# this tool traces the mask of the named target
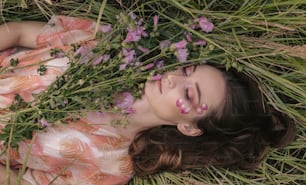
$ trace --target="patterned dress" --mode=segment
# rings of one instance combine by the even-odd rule
[[[72,185],[76,184],[85,185],[116,185],[125,184],[133,177],[133,171],[132,162],[128,152],[130,140],[117,134],[110,129],[100,126],[92,121],[89,116],[78,120],[65,125],[49,127],[40,132],[35,133],[32,140],[27,140],[19,143],[19,149],[10,149],[4,154],[5,146],[0,143],[0,162],[5,164],[8,154],[10,158],[10,164],[14,167],[24,165],[27,167],[23,178],[33,184],[38,185],[56,184],[61,185]],[[0,74],[0,115],[4,115],[8,113],[6,108],[11,105],[16,94],[20,95],[25,101],[30,102],[34,100],[34,95],[44,91],[57,77],[65,72],[69,67],[69,62],[68,58],[52,58],[50,55],[50,50],[56,48],[66,51],[71,49],[71,44],[81,42],[90,48],[96,44],[92,37],[96,24],[88,20],[63,16],[54,16],[41,31],[36,40],[37,49],[16,52],[14,48],[4,51],[0,54],[0,66],[5,67],[10,66],[10,60],[18,58],[18,69]],[[39,75],[37,71],[41,61],[50,60],[44,64],[48,69],[44,75]],[[0,132],[6,123],[2,120],[0,123]]]

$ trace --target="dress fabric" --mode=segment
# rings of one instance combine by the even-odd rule
[[[17,167],[23,165],[27,167],[23,178],[34,185],[45,185],[49,184],[62,185],[72,185],[76,184],[83,185],[118,185],[125,184],[133,177],[133,167],[131,158],[128,153],[128,149],[130,140],[113,132],[109,129],[102,127],[97,124],[92,122],[89,113],[89,117],[80,118],[78,121],[69,122],[65,125],[60,125],[48,127],[42,131],[33,134],[33,139],[20,142],[18,149],[9,148],[5,153],[5,146],[0,142],[0,162],[6,164],[6,158],[9,154],[10,160],[10,166]],[[62,75],[69,67],[69,60],[65,57],[50,57],[50,51],[55,48],[67,51],[72,48],[71,43],[81,43],[88,48],[92,48],[96,42],[92,38],[96,23],[89,20],[78,18],[62,16],[53,16],[48,23],[42,29],[36,39],[37,49],[18,51],[14,48],[3,51],[0,55],[0,65],[4,68],[9,67],[11,59],[19,59],[18,68],[0,74],[0,116],[9,113],[8,108],[12,103],[17,94],[28,103],[35,99],[35,95],[47,89],[50,84],[55,81],[57,76]],[[43,64],[48,68],[44,75],[40,75],[37,71],[42,61],[49,60]],[[0,133],[6,122],[2,120],[0,123]]]

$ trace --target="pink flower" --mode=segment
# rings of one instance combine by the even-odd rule
[[[190,28],[194,30],[198,27],[194,24],[191,25],[189,25]]]
[[[119,70],[124,70],[127,66],[128,65],[132,63],[132,62],[135,58],[135,51],[134,49],[128,50],[129,49],[124,49],[123,48],[122,53],[124,57],[124,64],[121,64],[119,68]]]
[[[82,49],[77,56],[81,57],[79,58],[79,62],[82,64],[86,64],[93,58],[94,54],[89,48],[82,47]]]
[[[77,55],[82,55],[84,51],[84,47],[82,46],[78,48],[75,53]]]
[[[155,63],[156,67],[160,69],[161,68],[164,66],[164,61],[162,60],[159,60],[155,61]]]
[[[147,70],[152,68],[156,65],[154,63],[150,63],[148,64],[143,67],[143,70]]]
[[[160,49],[162,50],[170,47],[171,42],[168,40],[164,40],[160,42]]]
[[[187,60],[188,52],[189,51],[185,48],[181,49],[178,49],[176,55],[180,63],[181,62],[186,62]]]
[[[181,49],[186,48],[187,43],[186,40],[184,40],[171,44],[177,49]]]
[[[138,20],[135,24],[138,26],[140,26],[142,24],[143,20],[143,18],[142,18]]]
[[[136,42],[140,40],[142,36],[145,37],[147,36],[147,32],[146,34],[145,29],[143,26],[137,26],[136,29],[133,29],[129,28],[128,31],[127,35],[124,41],[126,43],[132,42]]]
[[[119,67],[119,70],[124,70],[127,66],[127,64],[125,62],[123,65],[122,63]]]
[[[134,102],[134,98],[131,93],[127,92],[123,92],[123,93],[116,94],[114,98],[114,102],[117,107],[123,110],[125,110],[130,109],[132,105]]]
[[[157,15],[156,14],[153,18],[153,22],[154,30],[156,31],[158,26],[159,16]]]
[[[129,15],[131,19],[135,20],[137,17],[137,15],[132,12],[131,12],[127,15]]]
[[[128,34],[127,35],[125,40],[123,41],[127,43],[130,42],[135,42],[139,40],[140,40],[141,36],[139,34],[138,36],[135,30],[129,30]]]
[[[149,53],[150,50],[147,48],[143,47],[139,45],[137,48],[141,51],[146,54]]]
[[[200,27],[203,31],[207,32],[207,33],[212,31],[214,27],[214,26],[211,22],[206,19],[208,18],[202,17],[199,18],[194,21],[197,22],[198,22]]]
[[[192,34],[189,32],[185,34],[186,38],[188,42],[192,42]]]
[[[129,64],[134,60],[135,56],[135,50],[133,49],[129,50],[127,49],[123,49],[123,55],[125,56],[124,61],[125,59],[125,63]]]
[[[103,60],[102,61],[104,62],[110,59],[110,55],[108,54],[104,54],[103,56]]]
[[[206,41],[204,40],[199,40],[193,43],[195,46],[205,46],[206,45]]]
[[[48,127],[52,125],[47,121],[47,120],[43,118],[44,119],[42,119],[39,121],[40,125],[44,127]]]
[[[100,26],[100,30],[104,33],[110,33],[112,30],[112,25],[110,24],[105,24]]]
[[[104,62],[108,60],[109,60],[110,56],[109,54],[105,54],[103,55],[102,55],[96,59],[93,63],[93,65],[97,65],[101,63],[103,61]]]

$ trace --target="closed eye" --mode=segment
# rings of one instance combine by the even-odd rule
[[[189,89],[187,88],[185,88],[185,90],[184,94],[187,101],[191,102],[191,98],[189,94]]]
[[[186,68],[188,67],[182,67],[182,73],[184,76],[188,76]]]

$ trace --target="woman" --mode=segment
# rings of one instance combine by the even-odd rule
[[[134,174],[145,175],[152,174],[162,170],[178,170],[211,165],[247,169],[252,169],[263,159],[269,147],[283,147],[292,141],[294,137],[294,124],[284,116],[269,109],[265,110],[261,101],[262,97],[254,82],[234,71],[224,72],[218,68],[206,65],[184,67],[171,72],[165,72],[160,80],[146,81],[143,96],[129,107],[134,111],[126,116],[108,112],[88,112],[82,117],[72,117],[78,119],[67,119],[68,124],[46,128],[43,132],[35,133],[32,140],[27,140],[19,143],[18,150],[10,149],[0,157],[4,165],[8,156],[10,156],[10,166],[18,168],[22,163],[28,169],[23,177],[26,182],[33,184],[67,184],[71,183],[86,184],[126,184]],[[65,51],[71,48],[70,43],[86,42],[86,46],[92,46],[96,42],[91,40],[95,24],[86,20],[58,16],[52,18],[48,24],[37,22],[9,23],[0,27],[0,34],[8,36],[1,40],[0,51],[17,45],[34,49],[30,51],[23,51],[13,55],[11,50],[6,50],[0,57],[0,65],[7,68],[12,58],[18,58],[18,66],[30,66],[1,75],[0,105],[4,110],[12,103],[14,95],[18,94],[26,101],[30,102],[34,100],[33,95],[43,91],[60,75],[68,68],[68,61],[64,59],[58,59],[47,61],[48,70],[45,75],[37,75],[37,61],[48,59],[51,49],[59,48]],[[129,123],[125,128],[109,126],[112,121],[126,119]],[[1,150],[6,151],[3,144]],[[6,123],[1,123],[3,129]]]

